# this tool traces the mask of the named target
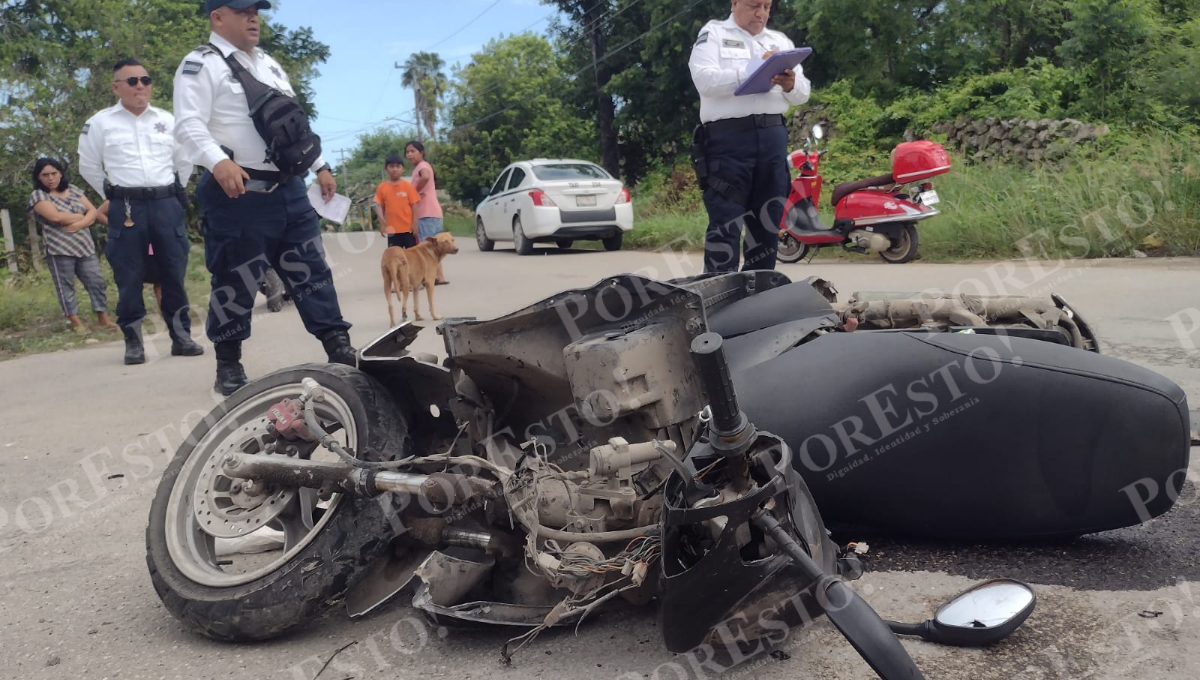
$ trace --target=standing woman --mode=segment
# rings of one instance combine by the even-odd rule
[[[420,197],[419,201],[414,207],[414,212],[417,219],[417,240],[419,244],[427,238],[443,231],[443,213],[437,198],[433,168],[425,158],[425,148],[421,142],[413,140],[406,144],[405,155],[410,164],[414,167],[411,183],[416,189]],[[438,263],[436,285],[443,285],[448,283],[443,274],[441,261]]]
[[[93,239],[88,228],[97,222],[97,211],[82,191],[68,182],[63,165],[51,158],[39,158],[35,164],[32,176],[34,190],[30,197],[29,208],[42,228],[47,263],[64,313],[77,333],[87,333],[87,328],[78,316],[78,306],[75,293],[75,278],[78,277],[86,289],[99,325],[108,328],[117,327],[107,316],[106,284],[103,278]]]

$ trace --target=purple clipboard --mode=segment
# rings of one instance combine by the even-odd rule
[[[740,85],[735,92],[735,96],[764,93],[768,91],[774,86],[771,82],[772,78],[786,70],[794,68],[812,53],[812,47],[803,47],[775,53],[758,68],[751,77]]]

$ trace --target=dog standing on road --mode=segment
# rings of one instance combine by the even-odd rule
[[[396,325],[391,296],[395,294],[397,300],[402,302],[402,320],[407,320],[407,303],[409,283],[409,264],[404,248],[397,246],[392,246],[385,249],[381,261],[381,271],[384,284],[385,298],[387,299],[390,323],[393,329]]]
[[[392,326],[396,326],[390,295],[395,293],[402,306],[402,320],[407,319],[408,294],[413,292],[414,320],[422,320],[419,308],[418,291],[423,285],[427,291],[431,318],[437,320],[442,318],[436,311],[434,303],[434,290],[439,264],[445,256],[458,253],[458,249],[450,232],[441,232],[408,249],[390,247],[385,250],[381,264]]]

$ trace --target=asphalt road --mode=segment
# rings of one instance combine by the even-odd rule
[[[256,645],[218,644],[189,633],[161,606],[146,572],[144,537],[147,512],[159,475],[189,424],[213,406],[211,347],[203,358],[171,358],[164,333],[154,340],[147,365],[125,367],[119,343],[0,362],[0,678],[312,678],[334,651],[354,641],[320,674],[320,678],[656,678],[714,677],[733,660],[665,652],[653,610],[635,610],[588,621],[580,629],[546,632],[505,667],[499,660],[501,632],[448,630],[426,622],[401,600],[364,619],[350,621],[340,608],[287,639]],[[1145,526],[1052,545],[1023,546],[908,543],[878,538],[868,556],[869,572],[854,587],[888,619],[920,621],[973,580],[1005,575],[1026,579],[1036,587],[1039,607],[1016,635],[987,651],[944,648],[909,639],[904,644],[929,678],[1196,678],[1200,674],[1200,579],[1196,489],[1189,484],[1173,512]],[[1188,259],[1067,262],[1033,269],[1018,263],[890,266],[864,257],[856,263],[780,266],[793,280],[816,274],[832,280],[843,295],[862,290],[943,290],[1044,295],[1059,291],[1096,327],[1104,352],[1161,372],[1185,387],[1191,404],[1200,404],[1200,356],[1182,342],[1176,328],[1200,327],[1199,299],[1200,262]],[[699,255],[547,250],[523,259],[506,250],[481,254],[464,240],[444,267],[452,285],[437,288],[438,311],[446,316],[497,316],[564,289],[587,286],[607,275],[637,270],[664,278],[700,273]],[[791,635],[777,651],[734,668],[727,677],[871,678],[875,676],[825,620]],[[389,327],[378,271],[379,244],[355,234],[326,240],[341,302],[359,346]],[[260,296],[245,362],[250,375],[323,357],[319,343],[306,333],[293,309],[269,315]],[[427,327],[415,349],[441,354],[440,337]]]

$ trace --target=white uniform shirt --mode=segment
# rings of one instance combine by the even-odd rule
[[[219,35],[211,33],[209,41],[220,53],[205,47],[187,54],[174,76],[174,109],[177,120],[175,137],[187,160],[211,171],[219,162],[229,157],[219,147],[224,146],[234,151],[234,161],[241,167],[267,171],[278,171],[277,167],[266,161],[266,145],[249,116],[249,107],[243,88],[222,56],[232,54],[257,80],[290,96],[296,95],[279,63],[257,47],[250,53],[239,50]],[[319,157],[312,167],[314,171],[325,163]]]
[[[135,115],[118,102],[115,106],[98,111],[86,123],[79,138],[80,174],[100,195],[104,195],[104,180],[115,186],[130,188],[159,187],[173,185],[177,173],[182,184],[186,186],[193,167],[176,146],[174,138],[175,120],[173,114],[150,105],[141,115]]]
[[[764,63],[762,57],[766,52],[794,49],[794,43],[781,32],[765,29],[755,36],[737,25],[731,13],[728,19],[710,21],[702,28],[692,49],[689,65],[693,81],[700,95],[700,118],[702,123],[757,114],[785,113],[790,106],[803,104],[809,99],[811,86],[799,64],[794,70],[796,75],[794,87],[790,92],[784,92],[778,84],[765,93],[734,96],[736,89]]]

